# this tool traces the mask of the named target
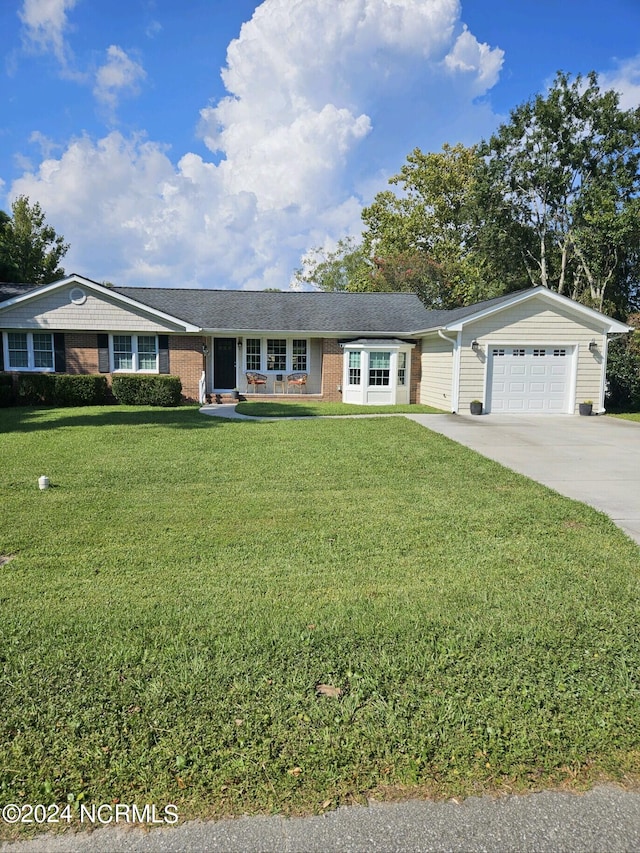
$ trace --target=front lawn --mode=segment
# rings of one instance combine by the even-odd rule
[[[249,813],[319,811],[375,795],[452,794],[517,789],[635,774],[640,770],[640,617],[639,550],[604,515],[539,486],[404,418],[231,423],[190,409],[162,410],[114,407],[72,410],[0,410],[0,555],[10,559],[0,567],[2,713],[0,717],[0,803],[177,803],[181,817]],[[41,474],[49,475],[53,488],[38,491]]]
[[[640,412],[633,412],[617,413],[613,412],[608,414],[612,415],[611,416],[632,421],[640,422]]]
[[[326,416],[365,415],[379,414],[383,415],[402,414],[443,414],[443,412],[426,405],[413,404],[409,405],[376,405],[378,406],[348,404],[340,402],[333,403],[314,401],[301,397],[293,401],[252,401],[248,399],[238,404],[236,408],[239,413],[259,417],[311,417]]]

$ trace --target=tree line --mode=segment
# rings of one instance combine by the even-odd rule
[[[14,283],[46,284],[64,277],[65,271],[59,264],[69,248],[62,236],[58,235],[53,227],[46,222],[45,215],[38,202],[31,204],[28,197],[21,195],[11,204],[11,215],[0,209],[0,281]]]
[[[640,109],[622,110],[617,92],[601,90],[596,73],[573,78],[560,71],[549,91],[518,106],[490,138],[472,146],[445,144],[440,152],[425,153],[417,147],[389,183],[392,188],[377,194],[372,203],[362,211],[363,230],[360,239],[344,237],[334,250],[314,249],[304,258],[295,278],[323,290],[387,290],[415,292],[428,308],[455,308],[530,286],[542,285],[606,313],[624,317],[640,307]]]

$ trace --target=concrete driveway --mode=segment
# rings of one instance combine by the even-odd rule
[[[557,491],[564,495],[584,502],[604,512],[633,539],[640,544],[640,424],[609,417],[491,415],[487,416],[455,415],[416,415],[409,418]]]

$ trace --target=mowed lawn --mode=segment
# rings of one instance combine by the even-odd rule
[[[541,487],[403,418],[228,423],[190,409],[158,410],[115,407],[55,410],[0,410],[0,555],[13,558],[0,567],[0,802],[177,804],[181,818],[243,813],[316,811],[374,796],[466,794],[634,776],[640,769],[640,551],[605,516]],[[340,695],[317,695],[319,684],[340,689]],[[41,493],[37,479],[48,475],[54,487]]]

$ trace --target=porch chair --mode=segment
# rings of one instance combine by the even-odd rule
[[[297,372],[287,376],[287,390],[292,387],[295,389],[299,389],[299,393],[304,393],[306,389],[307,377],[307,373],[301,372]]]
[[[267,381],[267,377],[265,375],[255,372],[246,372],[247,393],[252,385],[253,387],[253,393],[257,393],[258,386],[264,386],[266,390]]]

